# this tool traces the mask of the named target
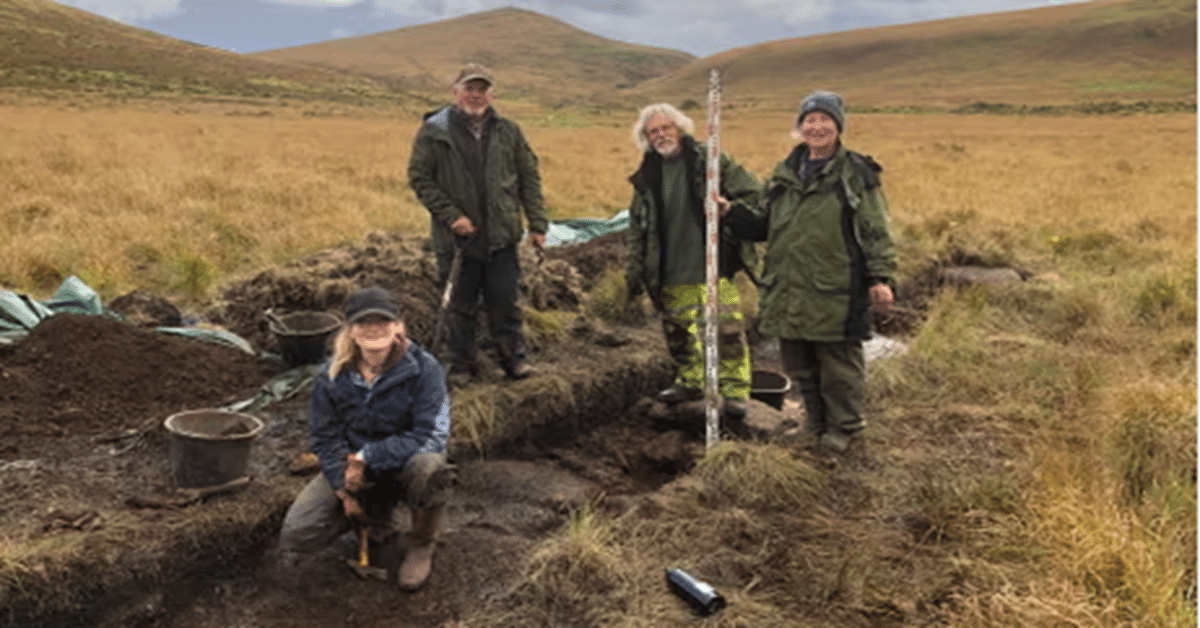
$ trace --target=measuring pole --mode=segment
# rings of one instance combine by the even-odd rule
[[[720,144],[719,140],[721,87],[719,72],[713,68],[710,72],[708,100],[708,132],[705,207],[706,229],[706,296],[704,312],[705,322],[705,367],[706,377],[705,400],[706,426],[706,452],[719,442],[719,421],[718,414],[721,403],[719,391],[718,363],[718,265],[719,213],[717,201],[720,191]]]

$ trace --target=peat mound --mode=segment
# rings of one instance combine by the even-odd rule
[[[432,336],[439,297],[436,268],[426,240],[379,232],[367,234],[362,242],[323,250],[304,259],[264,270],[250,278],[230,285],[201,314],[201,318],[226,328],[261,349],[276,350],[278,346],[263,313],[268,310],[281,314],[298,311],[340,311],[344,300],[357,289],[370,286],[381,286],[393,292],[398,301],[410,335],[425,345]]]
[[[184,409],[218,406],[252,396],[266,381],[279,372],[280,367],[232,348],[184,337],[167,335],[104,317],[62,313],[44,320],[4,358],[0,356],[0,434],[11,444],[15,436],[61,436],[67,433],[85,434],[139,427],[148,419],[159,419]]]
[[[591,288],[600,277],[609,269],[624,269],[626,264],[627,240],[627,233],[623,231],[603,235],[586,242],[547,249],[546,254],[548,259],[564,261],[575,269],[584,280],[584,288]]]
[[[429,348],[435,346],[442,293],[442,286],[427,237],[415,237],[374,231],[360,242],[327,249],[301,260],[265,270],[246,280],[232,284],[201,314],[201,318],[226,328],[260,348],[276,350],[278,345],[263,314],[267,309],[279,314],[297,311],[339,311],[345,299],[355,290],[370,286],[381,286],[393,292],[397,299],[410,336]],[[547,253],[545,262],[536,260],[526,245],[522,245],[523,287],[527,303],[534,308],[574,310],[581,301],[580,272]]]

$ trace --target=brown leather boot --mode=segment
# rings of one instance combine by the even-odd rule
[[[412,528],[408,535],[408,543],[405,556],[398,570],[397,579],[398,585],[403,591],[410,592],[420,589],[426,582],[431,572],[433,554],[446,520],[446,510],[445,506],[423,509],[413,509],[412,514]]]

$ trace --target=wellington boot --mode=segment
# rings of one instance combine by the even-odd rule
[[[419,590],[427,581],[431,572],[435,544],[431,543],[426,545],[409,547],[397,572],[397,582],[400,589],[407,592],[413,592]]]
[[[847,432],[834,428],[830,428],[820,435],[819,442],[819,446],[823,449],[827,451],[839,454],[843,454],[847,452],[854,437],[854,432]]]
[[[445,506],[423,509],[413,509],[412,514],[412,528],[408,535],[408,544],[404,558],[398,570],[397,577],[398,586],[404,591],[411,592],[420,589],[427,581],[431,572],[433,555],[438,540],[445,525],[446,515]]]

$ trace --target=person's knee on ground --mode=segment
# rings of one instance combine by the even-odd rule
[[[341,510],[341,501],[337,496],[326,478],[322,475],[317,475],[304,487],[290,506],[286,514],[281,528],[278,546],[281,555],[289,553],[310,553],[326,546],[348,529],[348,523]]]
[[[274,555],[275,560],[272,576],[279,584],[290,587],[299,587],[303,580],[301,572],[307,567],[311,558],[320,551],[327,548],[349,528],[349,523],[342,513],[341,502],[324,476],[318,474],[301,491],[289,507],[282,524]]]

